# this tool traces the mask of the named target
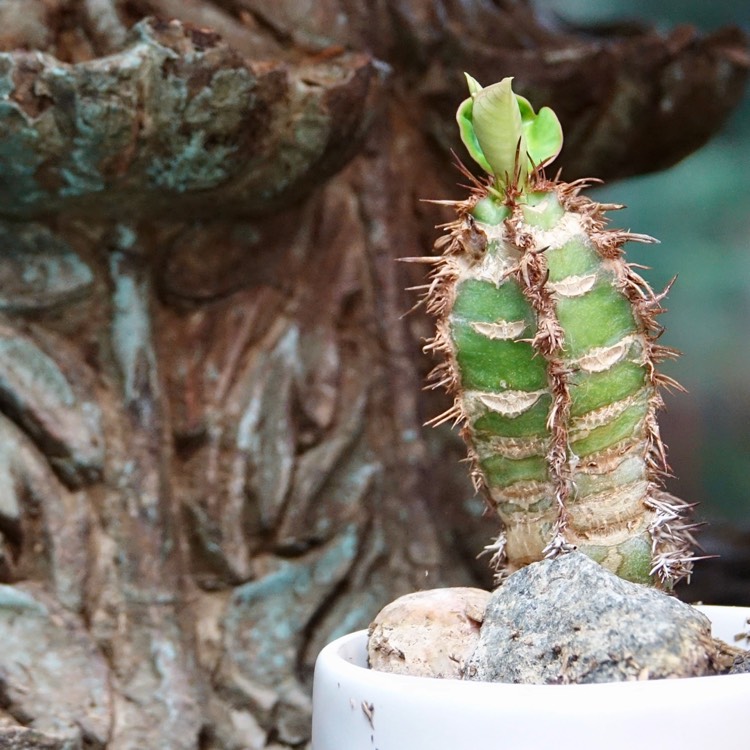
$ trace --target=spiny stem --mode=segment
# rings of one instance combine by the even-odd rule
[[[484,183],[473,179],[472,196],[456,205],[456,219],[443,227],[448,233],[435,244],[443,254],[434,265],[425,295],[428,311],[437,317],[436,334],[424,349],[445,359],[433,372],[433,385],[445,387],[455,397],[452,407],[432,423],[461,423],[472,466],[472,478],[500,517],[505,529],[491,549],[494,563],[509,572],[532,561],[577,548],[625,578],[668,587],[691,571],[692,526],[683,519],[690,507],[662,491],[662,480],[669,470],[655,415],[662,404],[658,389],[675,383],[657,371],[655,363],[675,353],[656,342],[662,330],[654,318],[661,313],[660,299],[622,255],[625,241],[652,241],[643,235],[607,230],[604,212],[608,208],[579,195],[588,182],[565,183],[546,179],[539,168],[556,158],[563,141],[556,115],[544,107],[537,116],[527,101],[513,93],[509,78],[485,89],[467,75],[470,95],[456,113],[462,137],[472,156],[492,177]]]

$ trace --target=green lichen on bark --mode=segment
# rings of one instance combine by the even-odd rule
[[[456,420],[469,447],[474,479],[502,520],[504,531],[491,548],[498,569],[505,573],[542,558],[577,548],[628,580],[670,587],[691,570],[691,526],[682,519],[688,505],[664,492],[661,481],[668,468],[655,417],[662,403],[658,386],[677,384],[656,370],[655,363],[675,353],[658,344],[660,298],[625,260],[622,247],[628,241],[653,242],[650,237],[606,229],[606,208],[580,194],[587,182],[567,183],[547,179],[539,167],[555,158],[563,140],[553,112],[545,109],[545,146],[531,155],[523,122],[534,114],[529,103],[513,95],[509,78],[484,90],[470,78],[471,98],[459,107],[458,121],[470,153],[491,177],[475,182],[471,197],[456,204],[457,217],[437,244],[444,254],[427,260],[435,264],[426,305],[437,318],[437,332],[425,349],[445,355],[433,374],[434,384],[445,386],[456,397],[452,407],[433,422]]]

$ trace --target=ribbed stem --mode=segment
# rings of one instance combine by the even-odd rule
[[[438,316],[437,335],[427,348],[445,353],[446,362],[436,369],[436,377],[456,395],[454,407],[447,415],[462,422],[477,482],[504,524],[504,537],[495,547],[497,561],[508,570],[576,547],[626,579],[669,585],[691,571],[690,527],[678,518],[687,506],[661,491],[660,479],[667,469],[655,417],[661,402],[657,386],[667,380],[656,372],[655,360],[671,353],[657,344],[659,299],[623,259],[621,247],[629,238],[648,242],[651,238],[604,230],[603,207],[579,195],[582,184],[552,183],[534,174],[527,193],[509,193],[503,206],[481,188],[459,208],[443,256],[434,273],[435,284],[428,298],[428,308]]]

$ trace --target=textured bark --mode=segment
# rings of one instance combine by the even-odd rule
[[[514,72],[521,89],[558,109],[570,134],[564,162],[568,179],[587,171],[609,178],[671,163],[701,143],[741,95],[746,51],[737,31],[702,39],[682,32],[663,38],[650,31],[604,37],[540,25],[524,2],[322,2],[304,6],[296,2],[129,0],[27,0],[0,4],[0,213],[5,218],[0,235],[0,641],[14,647],[0,649],[0,747],[245,748],[304,746],[309,736],[309,680],[316,651],[333,635],[365,625],[383,603],[417,587],[466,583],[484,567],[470,561],[495,528],[475,518],[459,442],[449,431],[424,432],[420,424],[440,410],[438,395],[419,395],[427,363],[418,351],[431,326],[420,313],[401,318],[414,300],[402,289],[419,278],[393,261],[430,247],[441,210],[418,199],[456,195],[448,150],[464,67],[486,82]],[[642,119],[645,111],[658,111],[659,122]],[[140,21],[149,12],[163,21]]]

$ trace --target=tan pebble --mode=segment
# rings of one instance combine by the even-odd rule
[[[417,592],[403,596],[386,606],[376,617],[369,629],[368,654],[370,667],[375,670],[409,675],[460,679],[464,662],[472,652],[478,639],[479,629],[490,594],[483,590],[472,588],[446,588]]]

